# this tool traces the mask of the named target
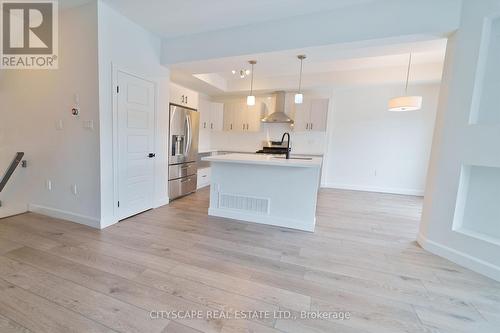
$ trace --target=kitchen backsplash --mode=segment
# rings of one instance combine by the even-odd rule
[[[200,142],[200,151],[211,149],[218,150],[241,151],[254,152],[262,148],[262,141],[267,140],[272,140],[276,141],[281,140],[283,132],[289,132],[291,135],[292,153],[299,154],[323,154],[325,150],[326,132],[294,132],[289,125],[283,124],[262,124],[261,132],[214,132],[210,133],[210,145],[209,147]]]

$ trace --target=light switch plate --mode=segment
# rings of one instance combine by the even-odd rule
[[[94,128],[94,124],[93,120],[85,120],[83,123],[83,127],[86,129],[93,130]]]
[[[55,126],[56,130],[63,130],[64,127],[63,120],[58,120],[55,122]]]

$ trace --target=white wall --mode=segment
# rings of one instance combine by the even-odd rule
[[[402,94],[402,85],[376,85],[352,87],[343,89],[335,88],[333,94],[331,115],[329,119],[327,146],[323,177],[323,185],[329,187],[382,192],[418,195],[423,195],[434,126],[440,84],[411,85],[409,93],[423,96],[422,110],[410,112],[388,112],[387,107],[388,99]]]
[[[94,2],[85,5],[61,11],[59,19],[59,70],[3,70],[0,77],[0,171],[2,175],[17,151],[25,151],[28,169],[19,168],[11,181],[0,195],[3,205],[0,209],[0,217],[26,211],[29,203],[29,209],[95,226],[99,225],[99,113],[97,82],[97,7]],[[71,109],[74,105],[74,94],[79,94],[81,112],[79,117],[71,116]],[[90,119],[95,125],[94,130],[85,129],[82,124]],[[52,181],[52,190],[48,191],[45,186],[47,179]],[[78,194],[73,196],[71,189],[73,184],[77,184]],[[56,130],[56,121],[62,121],[64,127],[60,130]]]
[[[497,182],[500,165],[499,145],[500,141],[500,123],[491,119],[487,122],[474,124],[469,122],[475,107],[481,105],[479,112],[493,112],[498,115],[498,93],[500,89],[499,81],[484,82],[494,85],[487,88],[497,92],[494,103],[489,99],[479,99],[480,103],[473,103],[475,91],[481,97],[482,78],[477,64],[485,64],[480,56],[482,30],[485,17],[493,14],[500,15],[500,2],[496,0],[485,0],[481,1],[465,1],[459,29],[456,34],[452,35],[449,41],[435,131],[419,239],[419,243],[426,249],[500,281],[500,239],[490,232],[491,228],[499,228],[498,214],[495,210],[500,200],[497,192],[476,186],[472,182],[469,188],[477,200],[467,203],[468,193],[467,186],[462,186],[463,170],[469,166],[493,168],[497,172],[486,172],[476,169],[480,177],[491,177],[491,182]],[[470,219],[469,223],[474,224],[474,220],[487,218],[468,228],[475,230],[483,229],[478,236],[461,229],[459,221],[462,217]],[[494,71],[498,72],[498,53],[485,68],[485,73]],[[468,206],[476,207],[480,204],[483,211],[471,215],[466,211]],[[495,205],[482,204],[494,201]]]
[[[113,101],[114,96],[113,67],[117,68],[148,79],[155,82],[157,86],[157,118],[156,143],[155,176],[155,188],[154,205],[158,206],[168,203],[167,190],[167,140],[168,136],[169,70],[160,65],[160,39],[115,11],[102,1],[98,1],[99,70],[99,98],[101,139],[100,146],[100,160],[101,174],[100,181],[101,203],[101,228],[117,222],[115,215],[117,197],[113,194],[116,183],[113,177]]]

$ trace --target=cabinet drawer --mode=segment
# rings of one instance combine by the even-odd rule
[[[209,168],[202,168],[204,169],[199,169],[197,175],[197,180],[198,184],[197,187],[200,188],[209,185],[210,183],[211,169]]]
[[[180,178],[188,176],[195,175],[197,170],[197,166],[196,162],[191,162],[193,163],[187,163],[174,165],[170,165],[169,168],[169,172],[168,174],[169,180]]]
[[[173,199],[196,191],[197,180],[197,176],[196,175],[174,180],[169,180],[168,183],[169,194],[169,198]]]

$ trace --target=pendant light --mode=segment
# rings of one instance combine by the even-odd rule
[[[301,92],[301,85],[303,66],[303,60],[307,57],[304,55],[298,55],[297,57],[300,61],[300,65],[299,84],[298,93],[296,94],[294,100],[295,100],[295,104],[302,104],[303,102],[303,95]]]
[[[247,96],[247,105],[250,106],[254,106],[255,104],[255,97],[253,94],[253,89],[254,71],[254,66],[257,62],[254,60],[250,60],[249,63],[251,66],[251,87],[250,94],[251,95]]]
[[[408,86],[411,63],[412,55],[410,52],[407,72],[405,90],[405,95],[403,96],[393,98],[389,100],[388,107],[388,111],[412,111],[421,109],[422,101],[422,96],[408,96]]]

